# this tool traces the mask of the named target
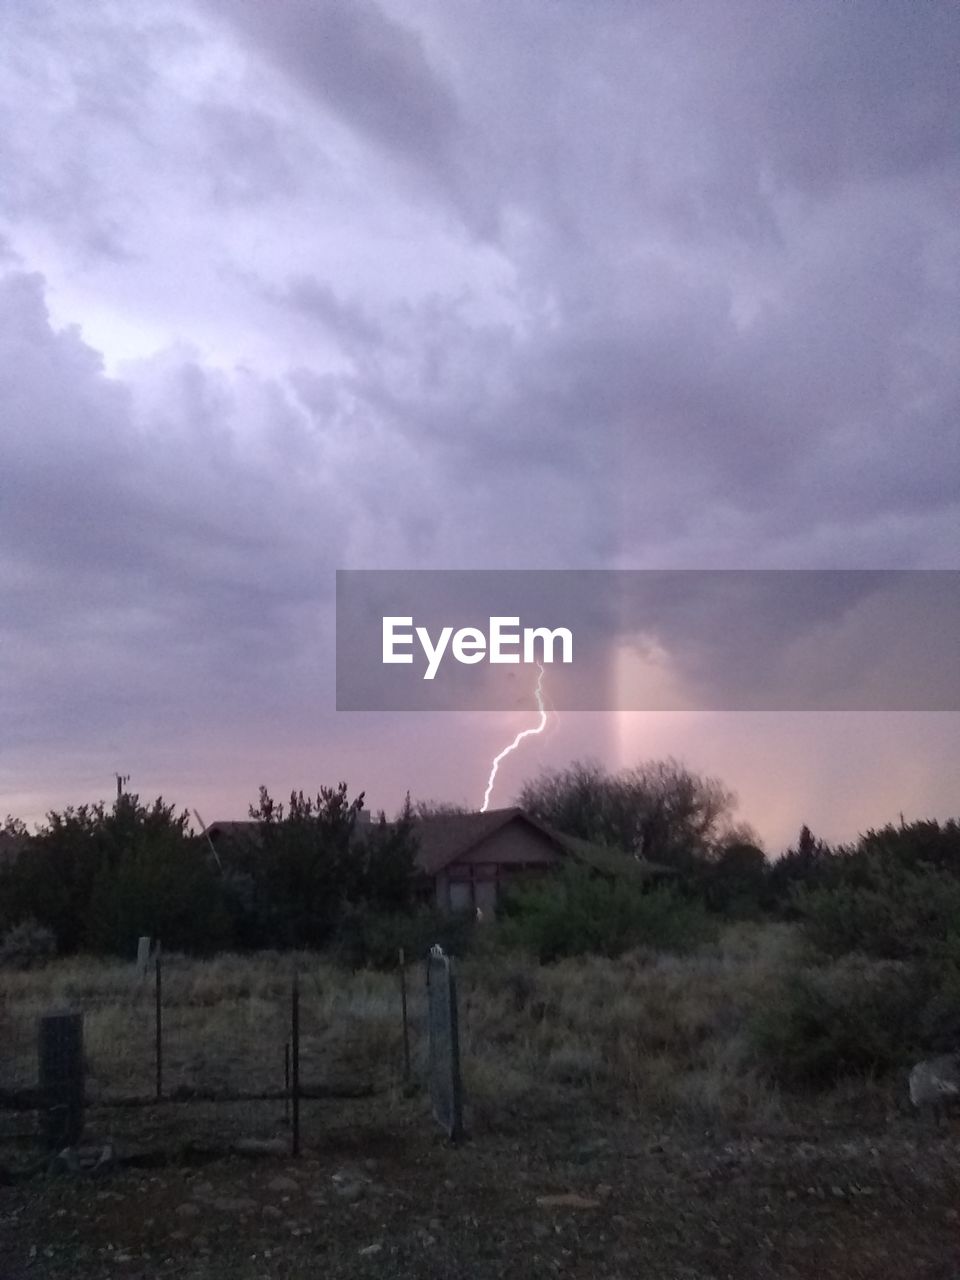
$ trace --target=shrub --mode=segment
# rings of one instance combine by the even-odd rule
[[[793,972],[772,989],[769,1001],[752,1022],[751,1037],[762,1066],[779,1082],[792,1085],[828,1086],[845,1076],[881,1073],[908,1061],[922,1037],[922,995],[915,971],[909,966],[868,961],[855,957],[848,957],[832,965]]]
[[[917,980],[919,988],[925,993],[920,1018],[921,1043],[926,1051],[935,1054],[955,1051],[960,1042],[960,963],[950,962],[945,964],[922,964],[917,967]]]
[[[767,880],[768,864],[765,853],[757,846],[744,841],[735,841],[722,850],[715,860],[706,864],[695,878],[711,910],[735,917],[753,917],[758,915]]]
[[[534,953],[542,963],[591,952],[613,958],[634,947],[645,946],[674,951],[688,950],[707,938],[712,930],[702,903],[685,898],[672,888],[645,889],[642,885],[625,879],[607,880],[580,868],[569,868],[550,882],[525,889],[514,889],[505,897],[503,918],[499,926],[500,937],[509,944],[522,946]]]
[[[860,862],[836,887],[797,891],[794,899],[808,939],[816,948],[833,957],[855,952],[881,959],[901,960],[932,959],[960,956],[960,879],[926,865],[910,869],[887,858],[874,858]]]
[[[0,944],[0,967],[24,970],[41,967],[55,957],[57,949],[55,936],[51,930],[32,919],[23,921],[6,932]]]
[[[462,957],[470,950],[474,939],[475,921],[472,913],[445,914],[426,906],[414,912],[385,914],[359,907],[344,909],[332,943],[332,953],[337,962],[352,969],[368,967],[386,970],[397,968],[399,950],[403,947],[408,964],[422,961],[432,945],[438,944],[449,954]]]

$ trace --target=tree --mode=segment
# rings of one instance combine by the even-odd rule
[[[363,793],[349,801],[345,782],[335,788],[321,787],[314,799],[299,791],[292,792],[285,817],[282,804],[275,803],[264,786],[260,788],[258,806],[250,806],[250,816],[259,823],[260,851],[254,866],[256,908],[271,942],[291,947],[322,946],[332,934],[344,903],[355,889],[360,876],[354,843],[354,832],[363,803]]]
[[[616,848],[687,872],[716,858],[722,850],[732,824],[736,798],[718,779],[699,776],[674,759],[646,763],[611,776],[596,762],[575,762],[564,770],[547,770],[522,788],[518,803],[531,815],[565,833]]]
[[[453,802],[420,799],[412,804],[412,815],[419,819],[437,816],[454,816],[465,815],[473,811],[465,805]]]
[[[356,863],[356,879],[350,895],[354,903],[362,903],[374,912],[400,912],[408,910],[412,904],[415,875],[415,861],[418,845],[416,834],[416,819],[408,792],[401,812],[393,823],[388,823],[382,810],[377,821],[366,834],[357,852]]]
[[[93,950],[130,955],[139,936],[146,935],[160,940],[166,948],[199,953],[208,952],[230,941],[229,921],[223,903],[220,882],[208,859],[205,842],[189,833],[187,811],[178,814],[159,797],[149,809],[140,805],[137,796],[123,795],[113,810],[121,834],[116,848],[111,848],[101,860],[93,883],[84,941]]]
[[[756,843],[738,840],[727,844],[715,859],[703,869],[703,887],[708,905],[714,910],[726,913],[752,915],[758,911],[763,900],[768,868],[766,854]]]
[[[148,934],[185,949],[202,949],[216,944],[223,934],[218,921],[219,889],[199,843],[189,834],[187,813],[178,814],[159,797],[151,806],[143,806],[136,795],[124,794],[109,810],[101,803],[52,812],[4,876],[3,889],[5,923],[31,918],[53,931],[59,951],[70,954],[82,947],[130,955],[139,935]]]
[[[954,818],[942,824],[934,820],[922,820],[896,826],[889,824],[879,829],[871,829],[859,838],[857,849],[862,855],[877,855],[913,868],[920,864],[936,867],[955,875],[960,875],[960,823]]]
[[[109,816],[101,805],[69,807],[61,813],[49,812],[44,826],[38,830],[27,849],[5,872],[3,886],[3,907],[6,925],[31,918],[53,931],[60,953],[75,953],[83,940],[88,917],[92,887],[108,836]]]
[[[796,916],[794,901],[795,893],[802,888],[812,888],[824,886],[836,876],[841,855],[815,836],[805,823],[801,828],[796,846],[785,851],[769,868],[765,893],[766,905],[790,917]]]

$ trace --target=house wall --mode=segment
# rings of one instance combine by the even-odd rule
[[[550,868],[559,861],[560,855],[550,839],[519,820],[502,827],[436,876],[436,903],[443,910],[480,909],[486,917],[494,915],[499,887],[510,879]]]

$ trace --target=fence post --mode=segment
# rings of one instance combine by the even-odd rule
[[[295,969],[293,978],[291,1016],[291,1084],[292,1106],[292,1155],[296,1157],[300,1155],[300,1089],[299,1066],[300,1037],[299,982],[298,973]]]
[[[78,1012],[43,1015],[40,1020],[38,1049],[39,1083],[43,1114],[42,1133],[47,1150],[57,1150],[78,1144],[83,1128],[84,1083],[83,1038],[83,1014]]]
[[[405,948],[399,948],[401,1004],[402,1016],[403,1054],[403,1079],[404,1085],[409,1084],[411,1070],[406,979],[405,956]]]
[[[427,959],[427,979],[430,1092],[434,1116],[454,1142],[462,1138],[462,1090],[456,984],[451,960],[438,945],[431,949]]]
[[[291,1062],[290,1043],[288,1040],[284,1046],[284,1123],[290,1125],[290,1102],[291,1080]]]
[[[452,957],[447,962],[446,980],[448,988],[450,1051],[451,1108],[450,1139],[454,1142],[460,1141],[463,1135],[462,1098],[462,1082],[459,1035],[459,1019],[457,990]]]
[[[162,1017],[162,950],[158,940],[155,961],[155,1066],[156,1070],[155,1093],[158,1101],[162,1098],[163,1088],[163,1040]]]

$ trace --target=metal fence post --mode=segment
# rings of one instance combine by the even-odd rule
[[[285,1124],[290,1125],[291,1066],[291,1048],[290,1043],[288,1040],[284,1046],[284,1120]]]
[[[39,1084],[42,1109],[42,1133],[47,1150],[57,1150],[78,1144],[83,1128],[84,1085],[83,1034],[83,1015],[80,1011],[41,1016],[39,1027]]]
[[[296,1157],[300,1155],[300,1084],[299,1069],[300,1039],[299,978],[295,969],[292,988],[291,1023],[291,1078],[292,1112],[292,1155]]]
[[[403,1079],[404,1085],[409,1084],[411,1071],[407,997],[405,957],[404,948],[400,948],[399,953],[403,1048]]]
[[[463,1134],[462,1099],[462,1083],[459,1036],[459,1021],[457,991],[453,964],[453,960],[448,958],[446,969],[446,979],[448,991],[450,1054],[449,1070],[450,1074],[451,1111],[449,1135],[452,1142],[460,1141]]]
[[[155,962],[155,1068],[156,1072],[155,1089],[156,1099],[161,1100],[163,1091],[163,1039],[162,1016],[162,951],[158,941]]]

